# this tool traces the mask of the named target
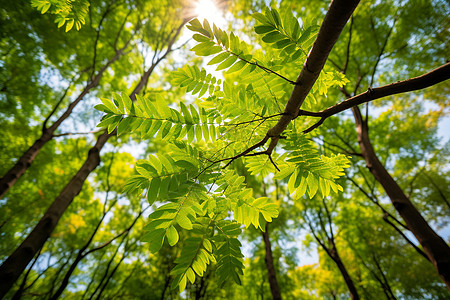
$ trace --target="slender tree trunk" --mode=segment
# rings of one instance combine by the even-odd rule
[[[100,270],[99,272],[101,265],[99,262],[93,273],[92,271],[90,274],[90,280],[81,298],[81,300],[83,300],[86,298],[89,291],[91,287],[94,283],[95,278],[98,272],[99,274]],[[101,262],[106,252],[103,252],[99,259],[96,261],[100,261]]]
[[[397,300],[396,296],[394,294],[387,278],[382,268],[381,267],[380,263],[376,257],[375,254],[372,254],[373,261],[374,261],[376,266],[382,277],[382,281],[379,282],[382,283],[382,288],[390,295],[389,299]]]
[[[71,265],[65,275],[63,279],[61,284],[58,289],[49,299],[58,299],[67,286],[69,282],[70,277],[76,268],[78,264],[84,257],[82,253],[82,251],[80,251],[77,255],[74,262]]]
[[[164,300],[165,296],[165,294],[169,286],[170,280],[171,278],[169,274],[168,274],[166,278],[165,282],[161,296],[160,300]]]
[[[299,110],[320,74],[334,45],[338,39],[340,34],[347,22],[359,3],[359,0],[333,0],[330,5],[320,28],[316,39],[311,49],[300,73],[296,80],[294,88],[285,107],[283,114],[278,121],[267,133],[260,146],[264,145],[270,137],[271,141],[266,151],[270,155],[280,139],[280,136],[290,123],[294,119],[298,116]]]
[[[357,183],[351,177],[347,176],[347,177],[363,194],[382,210],[383,214],[383,220],[388,224],[398,233],[402,236],[405,241],[413,247],[418,254],[419,254],[425,259],[430,262],[430,261],[426,253],[424,252],[411,241],[402,231],[398,226],[389,220],[389,218],[391,218],[398,224],[404,228],[404,229],[409,230],[409,229],[406,225],[402,223],[394,216],[386,210],[384,208],[379,202],[377,199],[370,195]]]
[[[118,253],[120,248],[124,242],[125,240],[125,236],[115,250],[112,256],[106,265],[106,269],[104,273],[94,291],[91,295],[90,294],[89,300],[92,300],[96,294],[100,289],[107,277],[109,272],[109,270]]]
[[[200,277],[200,282],[199,286],[198,284],[196,285],[195,296],[195,300],[199,300],[204,299],[204,295],[206,291],[206,287],[207,285],[205,283],[207,279],[204,277]]]
[[[128,46],[128,42],[124,47],[116,51],[115,55],[102,67],[73,102],[68,107],[64,113],[48,128],[46,128],[46,123],[51,115],[55,112],[56,107],[48,118],[44,122],[41,136],[25,151],[12,168],[8,170],[4,176],[0,178],[0,198],[1,200],[8,191],[26,171],[31,165],[38,154],[45,144],[53,138],[53,134],[57,130],[61,123],[69,117],[73,110],[82,99],[89,93],[91,89],[97,87],[101,78],[108,67],[122,56],[124,49]],[[58,106],[60,104],[61,100],[57,105]]]
[[[327,249],[325,249],[326,251],[336,264],[347,286],[350,293],[350,298],[354,300],[356,300],[360,299],[356,288],[353,281],[350,276],[345,266],[342,261],[335,245],[333,241],[331,243],[331,248]]]
[[[168,289],[169,289],[169,285],[172,277],[170,274],[171,269],[172,271],[173,265],[173,261],[169,260],[168,259],[167,264],[168,268],[167,269],[164,273],[166,277],[165,276],[165,281],[163,289],[160,300],[164,300],[165,298],[165,294]]]
[[[42,294],[46,296],[44,297],[43,295],[42,298],[47,299],[53,294],[53,291],[57,282],[59,281],[59,276],[65,268],[69,263],[73,253],[76,251],[74,250],[72,250],[65,261],[58,269],[55,274],[51,279],[51,285],[49,290],[44,294]],[[49,262],[50,260],[50,255],[49,257]]]
[[[268,223],[266,223],[265,228],[265,232],[262,232],[265,248],[265,262],[268,272],[268,278],[272,296],[273,300],[280,300],[282,299],[280,290],[276,276],[276,273],[273,260],[273,256],[271,247],[271,243],[269,237],[269,232]]]
[[[350,293],[350,298],[353,300],[359,300],[360,298],[357,290],[338,252],[334,239],[334,235],[332,229],[330,222],[330,227],[331,234],[326,233],[325,228],[326,228],[325,224],[322,220],[319,213],[318,215],[322,229],[324,230],[328,240],[328,245],[326,245],[326,242],[319,237],[314,230],[311,221],[305,216],[305,220],[311,231],[316,241],[333,261],[335,262],[347,286]],[[331,222],[331,218],[324,200],[324,205],[327,212],[328,221]]]
[[[114,295],[112,296],[104,297],[107,299],[119,299],[124,298],[127,294],[124,289],[125,286],[129,279],[135,276],[135,272],[138,267],[142,266],[143,262],[145,262],[145,258],[142,262],[138,255],[137,261],[139,262],[135,264],[133,268],[126,277],[121,283],[115,290],[115,291],[108,293]]]
[[[450,248],[444,240],[433,230],[408,198],[400,187],[387,171],[377,157],[374,150],[369,137],[367,120],[363,120],[358,106],[352,108],[356,125],[358,140],[362,154],[366,162],[367,167],[378,182],[382,185],[390,199],[394,207],[403,219],[408,227],[422,246],[425,252],[447,286],[450,290]]]
[[[424,252],[417,246],[403,233],[401,229],[396,226],[395,224],[390,221],[388,215],[384,214],[386,215],[383,215],[383,220],[388,224],[397,232],[402,236],[404,240],[414,248],[417,253],[421,255],[421,257],[425,258],[429,263],[430,261],[430,260],[425,252]]]

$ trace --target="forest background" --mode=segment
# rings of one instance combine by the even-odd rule
[[[326,41],[333,49],[305,105],[292,122],[295,130],[307,132],[301,146],[327,156],[342,154],[349,158],[348,168],[335,180],[343,190],[322,198],[326,187],[302,184],[296,170],[290,178],[274,177],[292,146],[279,135],[279,156],[264,152],[262,156],[239,155],[244,149],[225,146],[237,159],[220,162],[225,178],[240,176],[242,189],[251,188],[256,197],[263,197],[277,208],[263,217],[267,222],[243,215],[242,222],[246,227],[238,237],[243,247],[231,247],[238,269],[224,272],[219,263],[193,268],[192,277],[187,270],[182,294],[176,288],[183,280],[170,271],[178,264],[193,235],[180,220],[168,233],[158,253],[154,243],[144,242],[149,216],[165,202],[159,185],[154,199],[145,193],[123,192],[128,180],[135,177],[139,160],[171,152],[168,129],[138,130],[127,120],[109,133],[96,126],[105,114],[93,108],[103,98],[121,101],[115,92],[139,102],[139,95],[175,109],[180,107],[183,118],[189,115],[194,123],[195,111],[218,108],[229,117],[220,124],[240,124],[227,131],[199,126],[185,132],[188,144],[207,153],[223,151],[214,148],[225,134],[235,143],[251,146],[253,132],[276,124],[266,113],[271,110],[281,113],[291,92],[301,86],[293,82],[303,67],[326,14],[333,16],[329,1],[223,1],[218,4],[222,18],[209,19],[229,34],[236,34],[258,61],[248,78],[243,75],[244,65],[226,55],[215,60],[219,67],[206,67],[208,51],[198,45],[206,42],[205,24],[190,23],[191,31],[185,27],[196,13],[194,1],[74,1],[71,7],[63,7],[64,1],[4,1],[1,6],[0,139],[1,182],[0,217],[0,295],[8,299],[85,299],[348,299],[447,299],[449,280],[449,148],[448,123],[450,7],[447,1],[363,1],[345,17],[334,14],[343,27],[336,44]],[[301,26],[291,53],[263,18],[282,28],[293,21],[283,21],[290,11]],[[345,107],[337,112],[314,114],[362,93],[358,108]],[[401,211],[411,204],[424,220],[422,224]],[[233,99],[229,94],[239,95],[243,103],[213,102],[212,98]],[[208,82],[196,75],[196,67],[216,76]],[[225,88],[225,81],[244,85],[245,93]],[[383,89],[376,88],[407,80],[404,85]],[[185,73],[193,78],[188,84],[180,79]],[[265,10],[266,5],[280,12],[279,24],[274,10]],[[249,93],[257,94],[259,100],[251,103]],[[220,258],[218,247],[209,251]],[[240,263],[245,267],[239,275]]]

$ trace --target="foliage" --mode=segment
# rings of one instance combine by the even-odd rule
[[[66,24],[65,32],[70,31],[74,25],[77,30],[80,30],[81,26],[85,24],[85,19],[87,15],[90,4],[89,0],[32,0],[30,4],[42,13],[42,14],[47,13],[54,14],[56,15],[55,22],[59,28]]]
[[[284,40],[274,48],[285,51],[290,60],[283,62],[268,61],[267,65],[249,53],[249,46],[233,33],[228,34],[205,20],[202,25],[196,18],[186,27],[195,32],[193,38],[199,43],[191,49],[198,56],[214,56],[208,64],[218,64],[216,71],[227,69],[226,73],[236,73],[253,83],[237,85],[225,78],[221,89],[221,81],[195,66],[186,66],[173,73],[173,83],[200,97],[209,92],[208,102],[213,102],[215,109],[208,103],[206,107],[200,102],[198,109],[193,104],[188,107],[181,101],[179,109],[169,107],[161,97],[150,95],[144,98],[138,96],[134,102],[126,96],[115,94],[112,100],[103,98],[97,109],[106,113],[98,127],[108,127],[108,133],[117,129],[117,134],[136,132],[143,138],[165,139],[174,146],[172,151],[164,154],[150,155],[148,160],[139,161],[136,168],[138,175],[131,177],[125,187],[125,192],[146,191],[149,203],[153,204],[157,200],[168,203],[158,207],[149,217],[150,221],[146,228],[147,232],[143,240],[149,242],[150,250],[156,253],[162,246],[166,237],[171,247],[178,242],[180,229],[196,232],[196,237],[187,239],[176,268],[172,271],[176,276],[172,286],[184,290],[188,280],[194,284],[196,274],[201,277],[210,261],[218,261],[217,274],[221,283],[229,276],[237,283],[241,282],[239,275],[243,275],[239,240],[231,238],[221,223],[229,215],[239,224],[264,229],[264,225],[279,215],[276,205],[269,202],[267,197],[253,198],[251,188],[246,187],[243,177],[237,176],[230,165],[236,158],[243,157],[245,163],[253,173],[275,171],[277,179],[289,178],[289,190],[299,198],[306,194],[311,198],[318,192],[324,197],[343,189],[335,182],[349,165],[346,157],[341,155],[319,156],[313,144],[294,128],[290,128],[283,147],[287,155],[261,160],[253,159],[262,153],[251,153],[247,158],[241,154],[246,148],[234,144],[241,138],[251,139],[256,135],[261,135],[266,126],[261,126],[264,121],[277,116],[267,114],[276,109],[260,99],[255,89],[259,80],[264,79],[258,71],[268,74],[271,80],[288,80],[273,70],[279,70],[281,65],[297,59],[312,44],[307,42],[314,39],[315,26],[302,30],[293,15],[289,15],[281,23],[277,9],[267,10],[265,15],[255,14],[254,18],[265,24],[264,31],[260,25],[255,28],[257,33],[270,32],[261,39],[271,45],[282,38],[281,31],[291,42]],[[257,105],[253,109],[263,121],[258,123],[247,114],[240,113],[246,102],[239,100],[248,98]],[[217,146],[230,149],[223,154],[232,153],[233,157],[222,159],[208,159],[204,153],[222,151]],[[331,78],[324,75],[321,79],[325,87],[337,83]],[[285,95],[283,89],[271,91],[275,98],[281,98]],[[232,126],[241,132],[241,137],[229,133]],[[313,91],[318,94],[325,92],[319,88]],[[209,220],[210,224],[205,226],[203,219]],[[208,227],[217,228],[209,233]],[[232,108],[227,102],[235,103]],[[213,248],[209,239],[215,242]],[[234,89],[241,90],[236,95]],[[220,143],[213,142],[220,138]],[[195,136],[196,144],[192,145]]]

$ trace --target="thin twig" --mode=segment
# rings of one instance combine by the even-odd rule
[[[66,136],[77,135],[81,135],[94,134],[102,131],[102,129],[97,130],[85,132],[72,132],[57,134],[52,135],[52,137],[59,137]]]
[[[253,65],[259,68],[268,73],[273,74],[279,77],[293,85],[301,85],[301,82],[299,82],[293,81],[278,73],[270,69],[259,64],[257,63],[259,62],[252,62],[245,59],[241,57],[237,54],[231,51],[229,51],[225,49],[227,52],[235,56],[242,61],[246,62],[248,64]]]

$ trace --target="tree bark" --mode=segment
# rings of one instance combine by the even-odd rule
[[[73,200],[75,196],[79,194],[85,181],[88,176],[100,163],[100,151],[111,136],[115,135],[115,131],[110,134],[106,131],[99,136],[95,145],[89,150],[87,158],[85,162],[68,184],[64,188],[54,201],[36,226],[33,230],[22,243],[3,263],[0,267],[0,298],[4,297],[24,270],[28,264],[50,236],[62,215]],[[168,37],[167,42],[167,48],[163,55],[156,60],[143,75],[139,83],[129,98],[135,98],[135,94],[139,93],[146,84],[150,75],[158,64],[170,53],[175,42],[187,20],[183,20],[182,24],[176,30],[173,35]],[[146,80],[145,84],[141,83]]]
[[[331,243],[331,248],[329,249],[325,249],[328,254],[336,264],[347,286],[350,293],[350,297],[352,300],[356,300],[360,299],[356,288],[353,281],[350,276],[346,268],[341,259],[336,247],[333,241]]]
[[[326,227],[319,213],[318,215],[321,227],[325,234],[328,241],[328,246],[326,243],[325,238],[320,239],[314,230],[312,223],[305,214],[305,220],[311,231],[316,241],[333,261],[335,262],[345,282],[350,293],[350,298],[353,300],[359,300],[360,298],[357,290],[339,254],[335,243],[333,230],[331,224],[331,216],[325,203],[325,201],[323,201],[329,223],[330,233],[326,233]]]
[[[282,299],[280,290],[276,276],[276,273],[273,260],[273,256],[271,247],[271,243],[269,238],[268,223],[266,223],[264,232],[262,232],[265,248],[265,262],[268,272],[268,278],[271,291],[273,300],[280,300]]]
[[[33,262],[28,269],[17,291],[16,291],[11,299],[14,300],[19,300],[22,296],[26,288],[25,286],[27,282],[28,278],[29,275],[33,267],[39,258],[40,257],[41,251],[39,251]]]
[[[352,108],[358,136],[358,142],[360,146],[362,155],[366,162],[367,167],[376,179],[383,187],[391,201],[394,207],[403,219],[408,227],[422,246],[425,252],[447,286],[450,290],[450,248],[447,244],[430,226],[422,216],[397,183],[387,171],[379,160],[370,141],[367,120],[363,120],[361,113],[357,106]]]

